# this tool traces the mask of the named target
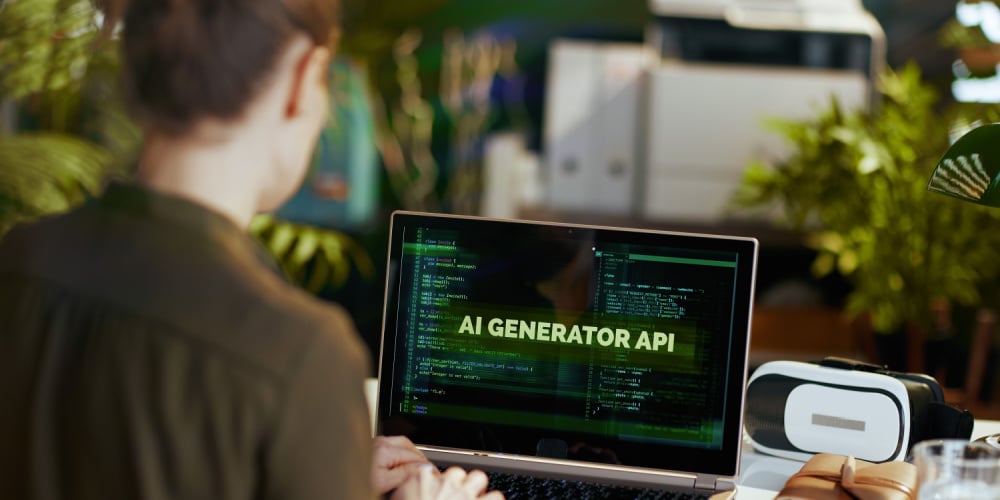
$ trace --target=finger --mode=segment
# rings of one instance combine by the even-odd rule
[[[377,446],[384,446],[399,449],[409,450],[423,457],[423,461],[427,461],[426,457],[422,451],[408,438],[405,436],[377,436],[375,444]]]
[[[384,449],[379,449],[375,451],[375,460],[376,464],[386,467],[415,463],[429,463],[429,460],[423,454],[417,453],[411,450],[395,448],[386,448]]]
[[[424,454],[411,440],[405,436],[377,436],[374,440],[373,445],[378,448],[390,448],[411,450],[415,453]]]
[[[485,491],[486,487],[488,486],[489,480],[485,473],[479,470],[473,470],[467,474],[464,480],[463,487],[467,492],[474,496],[477,496]]]
[[[392,436],[377,436],[375,441],[383,441],[391,444],[396,447],[409,448],[416,450],[419,450],[416,446],[408,437],[401,435],[396,435]]]
[[[466,475],[465,469],[455,466],[451,466],[442,475],[442,480],[446,483],[450,483],[456,486],[461,486],[464,482]]]
[[[417,466],[418,472],[407,479],[392,493],[391,500],[430,499],[435,499],[440,492],[441,481],[437,477],[437,472],[432,465]]]
[[[416,477],[421,469],[426,464],[422,463],[414,463],[397,466],[393,468],[376,470],[373,476],[373,485],[376,492],[380,495],[397,488],[402,484],[411,478]]]
[[[378,466],[389,467],[400,464],[415,463],[428,463],[429,461],[425,455],[416,448],[412,448],[395,446],[389,442],[381,441],[375,443],[374,456],[374,461]]]
[[[421,499],[432,499],[443,493],[445,488],[445,482],[441,476],[440,472],[434,467],[430,465],[420,465],[418,475],[421,486],[420,490],[421,494]]]
[[[409,439],[404,436],[380,436],[375,437],[373,441],[373,446],[377,447],[411,449],[415,451],[419,451],[413,443]]]

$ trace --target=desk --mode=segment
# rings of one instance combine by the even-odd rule
[[[802,462],[756,453],[748,443],[744,443],[741,459],[741,471],[738,481],[737,500],[771,500],[775,498],[777,492],[788,478],[802,467]],[[973,439],[992,434],[1000,433],[1000,421],[992,420],[975,420],[972,436]],[[366,381],[365,390],[369,405],[370,415],[374,416],[377,397],[377,381],[371,378]],[[374,434],[375,423],[373,417],[372,424],[372,433]]]

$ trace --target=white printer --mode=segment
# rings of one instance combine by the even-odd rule
[[[598,41],[558,40],[551,45],[544,136],[547,202],[551,208],[638,216],[648,219],[711,222],[722,220],[747,165],[755,159],[770,160],[787,153],[782,137],[765,125],[768,118],[806,119],[816,115],[835,96],[846,109],[869,106],[874,98],[874,78],[885,58],[884,34],[876,19],[856,0],[649,0],[654,21],[647,31],[645,44],[602,43]]]

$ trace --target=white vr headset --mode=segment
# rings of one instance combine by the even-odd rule
[[[970,438],[973,418],[970,413],[945,403],[941,387],[934,378],[923,374],[892,372],[883,367],[840,358],[828,358],[818,363],[775,361],[762,364],[749,379],[746,398],[745,432],[753,447],[758,451],[786,458],[805,461],[817,453],[847,454],[873,463],[905,459],[911,445],[926,439],[949,438]]]

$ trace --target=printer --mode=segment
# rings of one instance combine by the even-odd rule
[[[885,58],[884,32],[875,18],[856,0],[648,0],[653,19],[645,35],[645,44],[561,39],[551,43],[543,145],[545,152],[547,205],[554,209],[640,217],[644,219],[710,223],[731,216],[726,210],[748,164],[755,160],[778,160],[788,152],[783,138],[765,124],[770,119],[810,119],[836,98],[845,109],[871,107],[876,96],[875,79]]]

